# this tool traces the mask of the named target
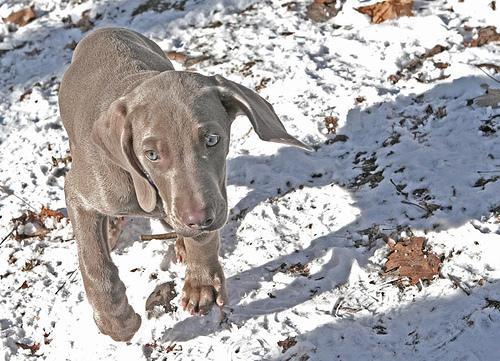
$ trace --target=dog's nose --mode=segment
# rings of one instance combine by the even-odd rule
[[[214,222],[215,218],[213,214],[210,210],[203,209],[194,209],[186,212],[183,218],[184,223],[190,228],[195,229],[201,230],[209,228]]]

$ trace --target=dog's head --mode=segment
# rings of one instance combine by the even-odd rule
[[[94,124],[93,139],[111,160],[130,173],[139,205],[146,213],[155,210],[158,194],[162,201],[167,221],[180,235],[194,236],[204,232],[217,230],[225,224],[227,216],[226,175],[226,158],[229,148],[231,123],[238,114],[243,113],[249,118],[255,131],[262,140],[288,144],[309,149],[304,144],[288,134],[270,104],[253,91],[219,76],[207,77],[196,73],[169,71],[150,78],[125,96],[115,101]]]

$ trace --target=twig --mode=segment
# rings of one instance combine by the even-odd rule
[[[141,235],[140,237],[141,241],[146,241],[155,239],[166,240],[178,238],[176,232],[169,232],[167,233],[159,234],[145,235]]]
[[[397,193],[403,195],[407,200],[409,195],[407,192],[403,192],[403,188],[395,183],[392,179],[390,179],[390,183],[394,186],[397,192]]]
[[[480,174],[487,173],[496,173],[500,172],[500,169],[498,170],[482,171],[475,171]]]
[[[489,69],[493,69],[495,72],[496,73],[500,72],[500,66],[495,64],[489,63],[482,63],[478,64],[473,64],[480,68],[484,68],[482,67]]]
[[[25,200],[22,198],[18,196],[12,191],[7,188],[8,187],[2,186],[0,184],[0,190],[2,190],[5,194],[10,195],[12,195],[17,198],[22,202],[29,207],[34,211],[37,212],[37,210],[30,204]]]
[[[429,211],[428,209],[416,203],[415,203],[408,201],[402,200],[401,203],[415,206],[427,212]]]
[[[71,276],[78,270],[76,269],[67,273],[68,279],[66,279],[63,283],[57,290],[55,293],[56,295],[63,289],[67,282],[70,277],[71,279]]]
[[[473,65],[480,70],[487,76],[493,80],[499,83],[500,83],[500,80],[496,79],[496,78],[489,74],[483,69],[479,66],[477,65]]]
[[[470,296],[471,292],[463,286],[460,279],[454,275],[448,274],[448,277],[456,287],[460,288],[467,296]]]
[[[0,246],[12,235],[16,228],[15,226],[2,240],[0,243]]]

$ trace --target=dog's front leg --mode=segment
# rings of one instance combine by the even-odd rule
[[[129,341],[141,325],[141,317],[134,312],[133,308],[129,305],[124,284],[119,277],[118,270],[111,259],[107,242],[107,217],[93,210],[86,209],[67,198],[68,210],[77,242],[79,263],[84,285],[88,299],[94,311],[94,319],[100,331],[118,341]]]
[[[219,231],[201,235],[195,239],[187,237],[183,238],[186,256],[185,262],[187,266],[185,282],[181,302],[182,307],[192,314],[207,314],[215,303],[221,307],[227,303],[227,297],[224,274],[218,259],[219,243]]]

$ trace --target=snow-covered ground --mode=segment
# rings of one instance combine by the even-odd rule
[[[323,24],[305,18],[307,1],[208,0],[148,1],[152,3],[176,5],[162,12],[146,11],[132,16],[140,1],[36,0],[37,19],[15,31],[12,25],[0,24],[0,243],[13,227],[11,220],[32,207],[38,212],[42,205],[64,210],[63,180],[69,165],[57,160],[67,156],[68,142],[58,114],[57,87],[72,54],[71,47],[85,35],[79,27],[68,26],[68,15],[75,24],[86,10],[95,27],[117,25],[135,29],[157,41],[163,49],[208,58],[189,67],[206,75],[219,74],[252,88],[260,85],[260,94],[271,102],[290,133],[315,147],[314,153],[259,141],[245,118],[235,121],[228,164],[229,223],[224,227],[221,255],[231,297],[226,319],[221,322],[218,310],[205,317],[192,317],[181,310],[148,319],[143,304],[156,285],[173,279],[180,294],[185,267],[161,260],[173,250],[170,241],[139,242],[139,235],[163,231],[159,223],[135,219],[128,220],[121,244],[113,255],[131,303],[144,319],[140,330],[129,343],[116,343],[97,331],[77,267],[76,244],[67,218],[47,226],[56,228],[45,237],[20,240],[6,238],[0,246],[0,360],[201,360],[498,360],[500,356],[500,175],[499,108],[479,107],[471,100],[500,85],[484,73],[500,78],[492,69],[479,69],[474,64],[500,62],[499,42],[477,47],[465,47],[471,28],[492,25],[500,29],[499,10],[492,10],[491,0],[455,0],[415,1],[414,15],[376,25],[354,9],[367,1],[345,0],[338,15]],[[390,250],[381,234],[395,238],[411,234],[426,236],[430,248],[443,259],[439,277],[431,282],[401,289],[390,278],[380,275]],[[448,49],[423,61],[420,68],[405,72],[395,85],[388,78],[437,44]],[[31,4],[28,0],[0,0],[0,17]],[[324,118],[338,117],[337,134],[327,134]],[[297,343],[284,352],[277,342],[292,337]],[[298,262],[308,267],[301,274],[289,269]],[[33,353],[19,345],[40,345]]]

